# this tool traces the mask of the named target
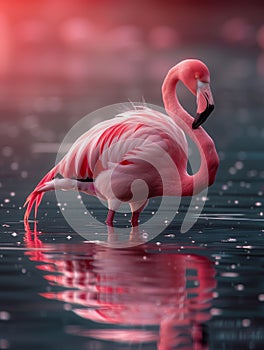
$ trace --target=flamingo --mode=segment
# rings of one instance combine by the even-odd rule
[[[131,226],[138,226],[140,214],[146,205],[149,198],[160,196],[190,196],[197,193],[214,183],[219,161],[213,140],[201,126],[208,117],[214,108],[213,96],[210,87],[210,74],[208,68],[202,61],[195,59],[185,59],[177,64],[168,71],[162,86],[162,95],[166,114],[144,106],[120,114],[91,128],[76,140],[66,155],[46,174],[27,198],[25,203],[26,209],[23,221],[27,222],[35,203],[35,220],[39,205],[45,192],[56,189],[80,191],[107,201],[108,213],[106,220],[106,225],[113,226],[114,216],[122,202],[128,202],[131,210]],[[197,106],[197,111],[195,119],[183,108],[178,99],[176,92],[176,85],[180,81],[196,96]],[[191,176],[187,171],[188,151],[188,145],[185,133],[195,142],[199,151],[201,160],[199,170]],[[169,155],[172,162],[166,163],[163,154]],[[149,190],[146,195],[145,188],[146,184]],[[55,177],[59,174],[62,178]]]

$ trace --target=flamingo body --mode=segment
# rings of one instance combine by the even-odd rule
[[[28,220],[32,208],[35,202],[35,217],[43,195],[46,191],[58,189],[81,191],[107,201],[109,212],[106,220],[107,224],[112,225],[115,212],[123,201],[130,203],[132,215],[132,225],[138,225],[139,214],[147,203],[148,198],[165,195],[170,196],[191,195],[198,192],[205,187],[213,183],[218,164],[218,157],[212,140],[206,132],[199,126],[208,116],[212,100],[210,88],[207,82],[193,85],[193,80],[198,79],[198,73],[209,80],[209,73],[206,67],[202,62],[195,60],[185,60],[173,68],[168,74],[163,85],[163,96],[165,107],[168,115],[143,106],[136,109],[119,114],[113,118],[98,124],[78,138],[64,157],[40,182],[26,200],[27,209],[25,213],[25,221]],[[177,79],[182,80],[191,91],[197,95],[197,116],[194,123],[192,118],[180,105],[175,94]],[[201,153],[201,164],[198,173],[191,177],[187,172],[188,144],[184,133],[189,134],[195,141]],[[63,179],[55,178],[59,173]],[[190,67],[195,71],[191,74]],[[187,73],[183,73],[188,66]],[[188,79],[186,75],[192,75]],[[192,67],[196,66],[196,70]]]

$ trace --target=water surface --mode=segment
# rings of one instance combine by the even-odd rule
[[[216,183],[209,191],[202,214],[190,231],[180,234],[181,221],[188,208],[189,199],[182,199],[179,213],[171,224],[154,240],[132,248],[116,249],[86,241],[69,227],[57,207],[55,196],[48,194],[41,205],[38,225],[31,224],[24,228],[22,221],[23,211],[21,207],[24,195],[22,187],[15,192],[12,176],[6,178],[3,188],[1,227],[1,301],[0,314],[1,324],[0,349],[56,349],[60,347],[71,350],[74,346],[83,349],[204,349],[263,349],[264,326],[263,239],[264,230],[263,219],[263,154],[259,152],[235,153],[221,154],[222,162]],[[94,208],[96,215],[103,221],[107,212],[101,207]],[[146,219],[151,212],[147,208],[142,217]],[[96,227],[87,225],[87,229],[96,232]],[[127,216],[118,220],[129,224]]]

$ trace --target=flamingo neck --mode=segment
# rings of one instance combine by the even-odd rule
[[[165,109],[168,114],[174,121],[195,143],[199,151],[201,159],[199,170],[193,175],[189,175],[186,170],[185,174],[181,174],[182,192],[182,196],[190,196],[198,193],[210,185],[214,182],[215,177],[219,163],[219,159],[215,147],[213,140],[201,126],[197,130],[192,128],[193,119],[181,105],[176,94],[176,86],[180,78],[180,73],[177,66],[169,71],[167,76],[164,81],[162,88],[162,93]]]

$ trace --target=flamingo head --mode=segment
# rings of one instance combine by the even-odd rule
[[[197,109],[195,118],[191,128],[196,129],[203,123],[204,123],[214,109],[214,103],[212,93],[210,87],[210,75],[209,71],[207,67],[204,63],[199,60],[193,59],[189,59],[181,62],[180,65],[180,79],[189,89],[196,96],[197,102]]]

